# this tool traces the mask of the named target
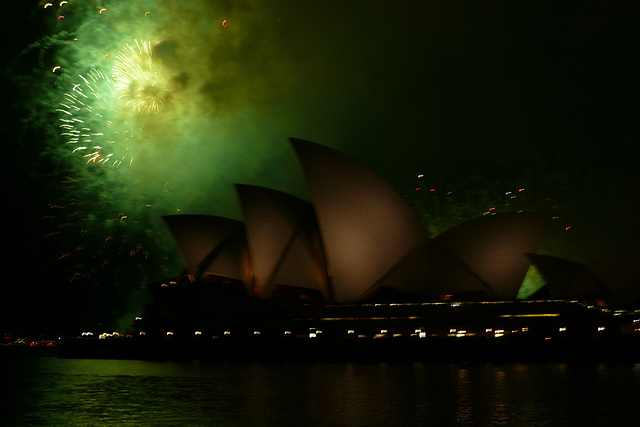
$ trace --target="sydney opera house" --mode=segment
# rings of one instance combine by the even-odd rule
[[[545,214],[525,212],[484,215],[433,237],[400,193],[364,164],[336,150],[305,140],[289,139],[306,176],[312,203],[282,192],[253,185],[235,185],[244,221],[207,215],[173,215],[164,217],[184,260],[185,275],[154,285],[154,300],[139,327],[141,333],[203,335],[223,338],[232,335],[312,337],[316,336],[394,338],[409,337],[537,335],[550,339],[573,331],[585,335],[639,331],[638,297],[640,293],[640,252],[585,266],[537,252],[553,220]],[[526,273],[533,265],[544,279],[545,286],[526,300],[517,299]]]

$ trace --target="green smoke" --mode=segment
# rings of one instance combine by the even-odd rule
[[[238,216],[238,209],[233,197],[233,182],[254,181],[257,175],[267,185],[282,185],[289,177],[272,173],[272,164],[286,151],[286,130],[276,130],[282,123],[270,122],[264,106],[277,104],[278,88],[271,83],[278,71],[273,50],[264,51],[261,38],[253,39],[256,29],[248,33],[242,27],[260,27],[271,38],[279,22],[269,11],[251,10],[239,11],[202,2],[105,2],[101,14],[93,4],[80,3],[59,21],[59,30],[70,35],[57,52],[62,72],[56,83],[60,91],[69,91],[79,80],[77,76],[95,68],[110,76],[116,56],[127,45],[134,45],[136,40],[150,41],[154,46],[154,61],[161,64],[164,77],[171,89],[171,102],[164,103],[157,114],[141,114],[119,104],[117,109],[104,111],[105,128],[119,132],[140,133],[140,141],[128,148],[133,161],[130,166],[125,162],[117,169],[100,173],[106,188],[129,187],[131,202],[152,205],[158,215],[186,211]],[[244,56],[242,64],[235,58]],[[261,66],[253,67],[248,64],[253,62]],[[71,148],[60,146],[60,150]]]

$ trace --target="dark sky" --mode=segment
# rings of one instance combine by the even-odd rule
[[[8,112],[2,118],[12,166],[8,178],[9,241],[16,242],[14,265],[26,264],[12,280],[22,288],[10,290],[11,297],[26,298],[24,278],[40,292],[50,255],[43,254],[41,237],[49,231],[40,218],[50,213],[50,204],[78,197],[87,201],[81,215],[99,218],[105,205],[90,200],[97,192],[115,200],[103,215],[139,217],[142,205],[153,205],[152,217],[176,212],[239,216],[233,182],[268,186],[308,198],[300,169],[286,138],[294,135],[339,149],[366,163],[398,188],[414,186],[418,173],[429,183],[466,185],[479,179],[496,193],[531,184],[547,191],[564,207],[563,216],[581,233],[577,243],[599,248],[583,256],[584,263],[638,246],[639,88],[638,2],[631,1],[605,2],[387,1],[210,2],[206,1],[103,2],[107,9],[102,15],[91,1],[70,1],[66,6],[45,8],[42,2],[13,2],[5,16],[24,25],[13,27],[4,64]],[[59,137],[57,109],[64,92],[93,67],[109,70],[119,49],[136,38],[160,42],[156,54],[174,91],[172,104],[154,117],[135,118],[150,140],[133,167],[106,177],[91,170],[83,189],[61,196],[50,189],[70,174],[78,178],[77,163]],[[131,122],[120,113],[116,120]],[[63,68],[52,74],[55,64]]]

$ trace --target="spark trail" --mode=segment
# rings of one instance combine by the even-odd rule
[[[57,111],[61,114],[59,126],[62,130],[61,136],[66,139],[66,143],[72,146],[72,152],[81,154],[90,163],[114,166],[119,166],[124,163],[132,164],[135,154],[143,145],[142,129],[130,125],[129,121],[121,119],[121,108],[113,81],[98,69],[93,69],[85,75],[79,75],[76,82],[72,83],[72,89],[64,95],[64,99]],[[118,116],[118,120],[112,120],[114,115]]]

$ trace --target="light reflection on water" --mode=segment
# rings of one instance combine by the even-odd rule
[[[50,357],[2,360],[0,412],[0,425],[77,426],[87,425],[294,426],[304,425],[351,426],[421,425],[428,426],[459,425],[516,425],[521,426],[596,425],[627,425],[634,420],[635,405],[640,401],[640,366],[605,365],[525,364],[485,365],[370,364],[218,363],[59,359]]]

